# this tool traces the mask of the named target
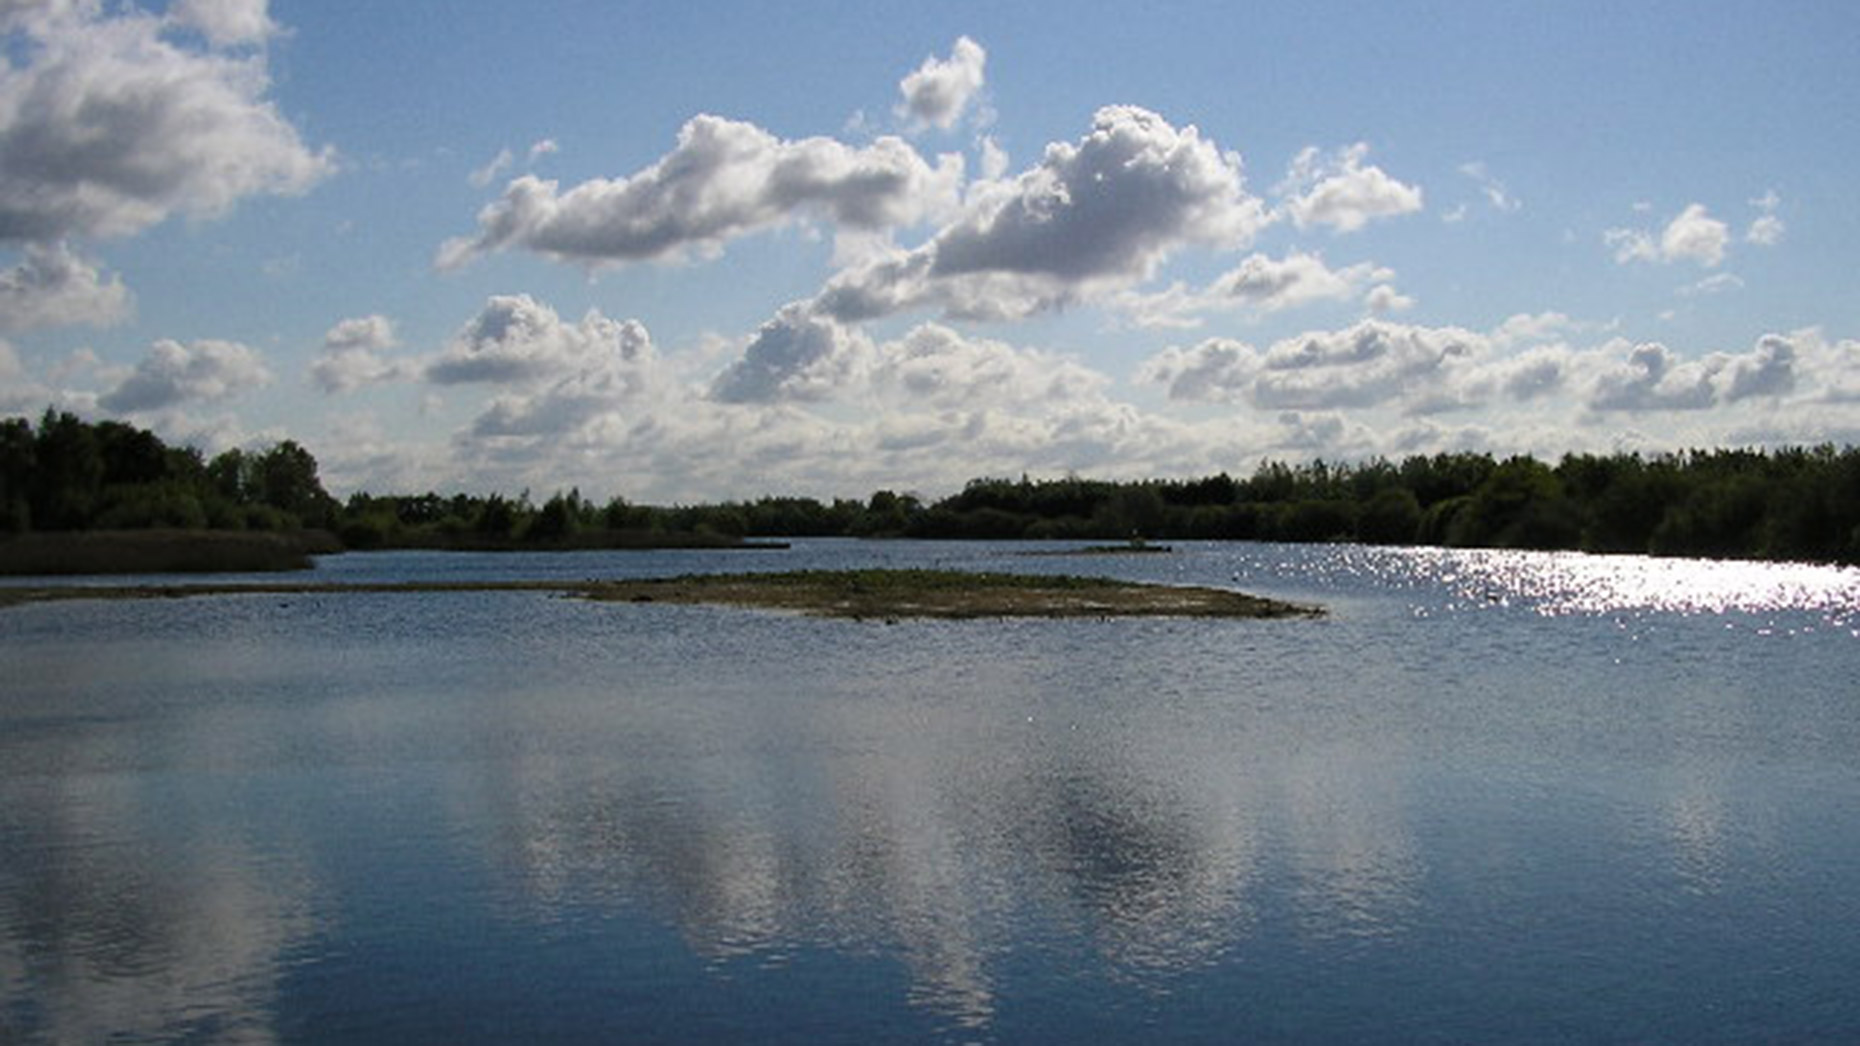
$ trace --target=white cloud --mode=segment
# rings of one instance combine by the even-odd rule
[[[1805,401],[1819,404],[1840,405],[1860,403],[1860,340],[1850,339],[1829,343],[1818,329],[1811,328],[1786,335],[1796,357],[1800,379],[1798,387],[1806,390]]]
[[[998,181],[1005,176],[1011,165],[1011,160],[1005,148],[991,135],[983,135],[979,143],[980,158],[978,175],[981,181],[986,182]]]
[[[1379,316],[1405,311],[1413,307],[1415,301],[1413,297],[1401,293],[1390,284],[1382,283],[1372,288],[1364,298],[1364,303],[1372,314]]]
[[[477,188],[484,188],[511,169],[515,162],[515,154],[507,147],[501,149],[491,160],[468,175],[468,183]],[[541,157],[559,152],[559,145],[552,139],[542,139],[532,144],[526,153],[526,163],[533,168]]]
[[[240,343],[216,340],[202,340],[186,345],[167,339],[158,341],[122,382],[97,400],[104,409],[127,413],[150,412],[188,403],[218,401],[268,384],[272,377],[258,353]]]
[[[1170,399],[1189,402],[1235,402],[1245,398],[1260,369],[1260,352],[1253,345],[1230,338],[1217,337],[1207,339],[1188,349],[1170,346],[1143,364],[1137,372],[1138,382],[1165,386]]]
[[[1711,217],[1703,205],[1695,203],[1690,205],[1666,227],[1660,238],[1660,252],[1665,260],[1690,260],[1707,267],[1715,267],[1723,261],[1730,232],[1725,223]]]
[[[1398,181],[1377,166],[1362,164],[1369,151],[1367,144],[1359,143],[1326,156],[1317,147],[1308,147],[1298,154],[1277,191],[1285,199],[1282,205],[1300,229],[1315,224],[1330,226],[1336,232],[1350,232],[1362,228],[1371,220],[1420,211],[1423,205],[1422,190]]]
[[[1513,402],[1545,400],[1568,387],[1575,364],[1571,350],[1563,344],[1539,344],[1513,355],[1492,360],[1469,375],[1464,387],[1469,398],[1487,400],[1486,389],[1494,390],[1492,394]]]
[[[552,308],[522,294],[491,297],[480,312],[425,369],[426,379],[439,384],[489,383],[496,384],[536,384],[595,369],[603,373],[636,373],[654,357],[648,330],[636,320],[616,321],[592,309],[576,325],[562,321]]]
[[[868,363],[872,344],[864,334],[808,307],[806,303],[790,303],[756,332],[740,359],[719,375],[712,387],[711,396],[720,402],[739,403],[825,399],[853,380],[857,371]]]
[[[578,457],[614,449],[637,424],[627,416],[646,417],[658,409],[673,417],[690,407],[688,394],[668,379],[646,329],[635,320],[616,321],[592,309],[577,323],[564,322],[549,306],[522,295],[493,297],[426,369],[428,380],[443,384],[492,384],[497,390],[454,442],[475,467],[508,470],[526,465],[536,470],[520,481],[565,485],[564,475],[587,476],[595,463]]]
[[[406,364],[384,359],[384,354],[399,344],[391,320],[380,315],[344,319],[326,333],[321,353],[311,368],[312,379],[324,392],[334,393],[347,392],[368,384],[408,377],[412,373]]]
[[[1657,236],[1646,230],[1626,228],[1612,228],[1604,231],[1603,240],[1614,252],[1615,261],[1620,265],[1638,261],[1669,263],[1680,261],[1690,261],[1707,268],[1715,267],[1723,262],[1731,238],[1729,228],[1725,223],[1711,216],[1704,204],[1692,203],[1666,225]]]
[[[843,320],[871,318],[919,307],[937,308],[952,318],[1016,319],[1142,282],[1174,251],[1193,243],[1228,248],[1246,245],[1266,220],[1260,201],[1245,192],[1239,157],[1223,153],[1191,127],[1177,129],[1152,111],[1118,105],[1097,111],[1091,132],[1078,142],[1049,144],[1039,165],[1009,181],[990,183],[971,193],[960,216],[919,249],[894,252],[835,276],[815,302],[821,310]]]
[[[1617,227],[1603,231],[1603,243],[1613,251],[1615,263],[1624,265],[1636,261],[1662,261],[1656,242],[1650,234],[1642,230]]]
[[[1747,230],[1745,237],[1747,242],[1761,246],[1773,246],[1781,242],[1786,230],[1785,222],[1773,215],[1764,215],[1753,220]]]
[[[897,111],[899,116],[918,126],[933,126],[947,131],[954,126],[983,87],[986,58],[986,50],[966,35],[957,40],[948,59],[926,58],[918,69],[904,78],[899,85],[902,98]]]
[[[626,179],[593,179],[563,192],[557,182],[526,175],[511,181],[500,198],[479,212],[479,234],[446,242],[436,260],[441,267],[456,267],[487,253],[517,247],[558,260],[593,266],[656,259],[678,259],[719,249],[726,241],[804,218],[818,218],[852,230],[885,230],[915,224],[954,205],[962,176],[962,158],[951,154],[932,166],[905,141],[887,136],[859,149],[824,137],[786,142],[749,123],[701,114],[684,124],[673,152]]]
[[[1745,235],[1746,242],[1761,246],[1773,246],[1781,242],[1786,231],[1786,224],[1775,213],[1780,206],[1781,198],[1772,188],[1762,196],[1748,202],[1761,212],[1750,224]]]
[[[80,324],[106,328],[126,320],[132,310],[131,296],[118,277],[106,277],[62,243],[51,246],[28,245],[22,263],[0,272],[0,330],[15,331]]]
[[[1377,440],[1372,429],[1337,412],[1331,411],[1313,412],[1289,410],[1278,413],[1276,418],[1279,428],[1275,438],[1275,450],[1338,457],[1345,459],[1367,457]]]
[[[1522,205],[1509,191],[1505,184],[1490,173],[1485,163],[1481,161],[1474,161],[1460,165],[1459,172],[1474,181],[1483,197],[1494,210],[1508,213],[1518,211]]]
[[[1718,375],[1719,392],[1724,402],[1733,403],[1750,398],[1774,398],[1792,392],[1796,385],[1796,348],[1793,341],[1783,336],[1773,334],[1762,337],[1751,353],[1727,359]]]
[[[877,349],[870,377],[874,388],[914,407],[973,408],[981,405],[1020,408],[1075,404],[1100,396],[1110,383],[1107,377],[1062,356],[1030,348],[1019,348],[997,340],[968,338],[945,326],[925,323]]]
[[[1585,405],[1595,412],[1652,412],[1705,410],[1719,405],[1721,387],[1739,386],[1738,398],[1774,392],[1788,383],[1783,374],[1790,366],[1791,358],[1761,347],[1749,357],[1741,358],[1716,354],[1700,359],[1686,359],[1662,344],[1655,342],[1626,346],[1625,357],[1618,356],[1621,347],[1607,346],[1591,355],[1593,375],[1589,378]]]
[[[514,155],[508,147],[499,150],[497,154],[483,166],[471,172],[467,180],[473,186],[479,188],[485,187],[510,169],[514,162]]]
[[[55,397],[51,390],[31,377],[14,346],[0,338],[0,411],[13,412],[27,412],[42,409],[53,401]]]
[[[261,44],[277,33],[278,28],[268,15],[268,0],[177,0],[169,7],[168,16],[177,23],[199,31],[215,46],[231,46]]]
[[[1385,284],[1366,293],[1365,286],[1394,279],[1394,272],[1367,262],[1338,269],[1331,269],[1319,255],[1295,251],[1278,260],[1257,252],[1242,260],[1238,266],[1216,278],[1206,289],[1192,291],[1179,283],[1154,294],[1123,294],[1116,300],[1119,307],[1134,316],[1138,325],[1156,327],[1191,327],[1199,324],[1196,314],[1243,308],[1269,313],[1326,301],[1345,301],[1361,298],[1367,307],[1376,312],[1399,310],[1413,303]]]
[[[1165,386],[1172,400],[1196,402],[1237,402],[1270,409],[1317,410],[1348,407],[1363,408],[1401,402],[1412,408],[1430,406],[1449,370],[1486,352],[1490,343],[1484,336],[1458,328],[1427,328],[1367,319],[1343,330],[1310,332],[1275,343],[1265,350],[1232,339],[1212,338],[1186,350],[1171,347],[1150,360],[1139,371],[1139,381]]]
[[[133,10],[106,16],[95,3],[30,7],[10,22],[31,44],[14,52],[26,57],[0,66],[0,241],[47,243],[71,237],[106,237],[132,234],[177,213],[214,217],[250,195],[301,193],[334,169],[332,155],[309,150],[265,95],[270,85],[262,54],[193,50],[165,36],[167,22]],[[248,16],[264,17],[263,4],[199,3],[180,9],[214,40],[250,42],[257,31]]]
[[[1579,325],[1563,312],[1547,311],[1542,313],[1533,314],[1521,313],[1510,316],[1492,331],[1491,337],[1496,345],[1502,348],[1548,340],[1568,331],[1579,329]]]
[[[1711,275],[1680,289],[1682,295],[1691,296],[1715,295],[1743,289],[1746,281],[1734,274],[1721,272]]]
[[[1365,262],[1340,270],[1332,270],[1316,255],[1294,252],[1277,261],[1260,254],[1252,254],[1236,268],[1216,280],[1211,289],[1215,293],[1270,312],[1322,300],[1345,300],[1356,296],[1364,283],[1390,279],[1394,274]]]

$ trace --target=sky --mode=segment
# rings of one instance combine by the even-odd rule
[[[1264,460],[1349,462],[1460,450],[1539,455],[1860,442],[1860,6],[1844,1],[1609,2],[900,4],[430,0],[0,0],[0,414],[121,418],[210,453],[294,439],[312,451],[332,493],[556,491],[658,504],[777,496],[862,497],[881,488],[941,497],[977,477],[1167,478],[1249,473]]]

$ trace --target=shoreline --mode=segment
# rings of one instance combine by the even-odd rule
[[[1323,608],[1259,597],[1227,589],[1159,585],[1102,578],[933,570],[845,570],[701,575],[640,579],[568,581],[546,580],[433,582],[289,582],[0,587],[0,608],[59,601],[191,598],[221,595],[335,595],[373,593],[542,592],[597,602],[723,605],[857,620],[919,618],[954,620],[1009,617],[1071,618],[1172,617],[1270,619],[1322,617]]]

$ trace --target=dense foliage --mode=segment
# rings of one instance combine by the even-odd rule
[[[528,495],[354,495],[341,504],[324,492],[310,452],[288,440],[262,451],[231,450],[209,460],[193,449],[168,447],[150,433],[116,421],[89,422],[49,410],[36,428],[23,417],[0,422],[0,531],[165,527],[235,529],[328,528],[350,547],[585,547],[727,541],[745,537],[854,536],[1101,539],[1196,538],[1506,547],[1860,562],[1860,450],[1827,446],[1769,451],[1717,450],[1664,455],[1569,455],[1553,466],[1532,458],[1456,453],[1348,465],[1267,463],[1243,480],[1223,474],[1193,480],[975,479],[956,494],[929,504],[912,495],[880,490],[865,501],[781,497],[695,506],[647,507],[616,498],[598,505],[570,489],[535,505]]]
[[[73,414],[47,411],[36,428],[25,418],[0,419],[0,532],[163,528],[273,531],[334,526],[341,506],[323,489],[312,454],[290,439],[257,453],[231,449],[207,461],[196,449],[168,447],[152,433],[118,421],[85,422]]]

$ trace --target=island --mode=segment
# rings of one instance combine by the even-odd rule
[[[667,578],[437,582],[150,584],[118,586],[0,586],[0,607],[55,600],[173,598],[236,594],[315,595],[373,592],[543,591],[602,602],[728,605],[851,619],[893,621],[908,618],[966,619],[1012,617],[1067,618],[1166,617],[1274,619],[1319,617],[1324,613],[1319,607],[1264,598],[1224,588],[1151,584],[1098,577],[925,569],[858,569],[685,575]]]

